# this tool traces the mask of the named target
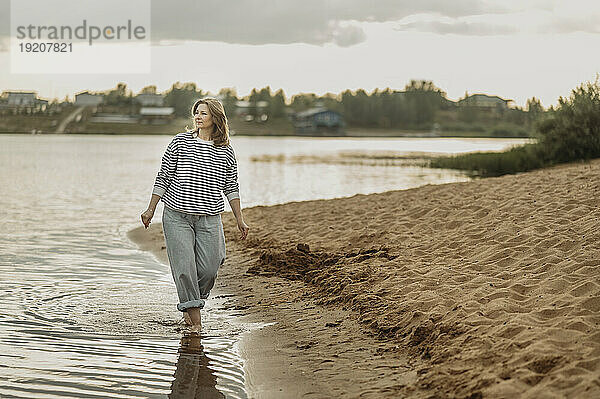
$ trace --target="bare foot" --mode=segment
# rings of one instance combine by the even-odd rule
[[[195,335],[200,335],[201,331],[201,324],[195,324],[190,327],[190,332]]]

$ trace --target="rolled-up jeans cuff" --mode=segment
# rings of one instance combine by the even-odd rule
[[[189,308],[194,308],[196,307],[201,309],[203,308],[205,304],[205,300],[203,299],[199,299],[197,300],[193,300],[177,304],[177,309],[182,312],[186,311]]]

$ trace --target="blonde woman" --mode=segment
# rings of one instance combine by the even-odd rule
[[[191,110],[196,128],[177,134],[172,140],[165,151],[155,182],[150,203],[147,210],[141,215],[142,223],[148,228],[158,202],[162,200],[164,207],[162,218],[163,228],[169,262],[179,298],[177,309],[183,313],[185,322],[191,326],[192,333],[199,333],[201,329],[201,311],[215,282],[219,266],[223,264],[226,256],[226,247],[221,216],[224,209],[223,193],[228,200],[235,216],[242,239],[246,239],[249,229],[243,218],[241,209],[235,152],[230,144],[228,124],[223,105],[216,98],[203,98],[195,102]]]

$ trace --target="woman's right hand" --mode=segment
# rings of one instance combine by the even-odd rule
[[[141,214],[141,219],[146,229],[148,228],[149,224],[150,224],[154,214],[154,210],[152,209],[147,209],[146,211]]]

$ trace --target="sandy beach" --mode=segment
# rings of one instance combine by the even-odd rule
[[[600,159],[514,175],[345,198],[291,203],[244,209],[244,217],[251,228],[249,240],[240,241],[232,214],[226,213],[223,218],[228,246],[228,260],[219,272],[218,287],[233,294],[232,300],[245,314],[244,318],[277,323],[250,335],[241,348],[248,361],[248,384],[255,397],[389,397],[534,398],[551,397],[590,398],[600,396]],[[141,227],[132,232],[137,242],[167,262],[158,214],[147,232]]]

